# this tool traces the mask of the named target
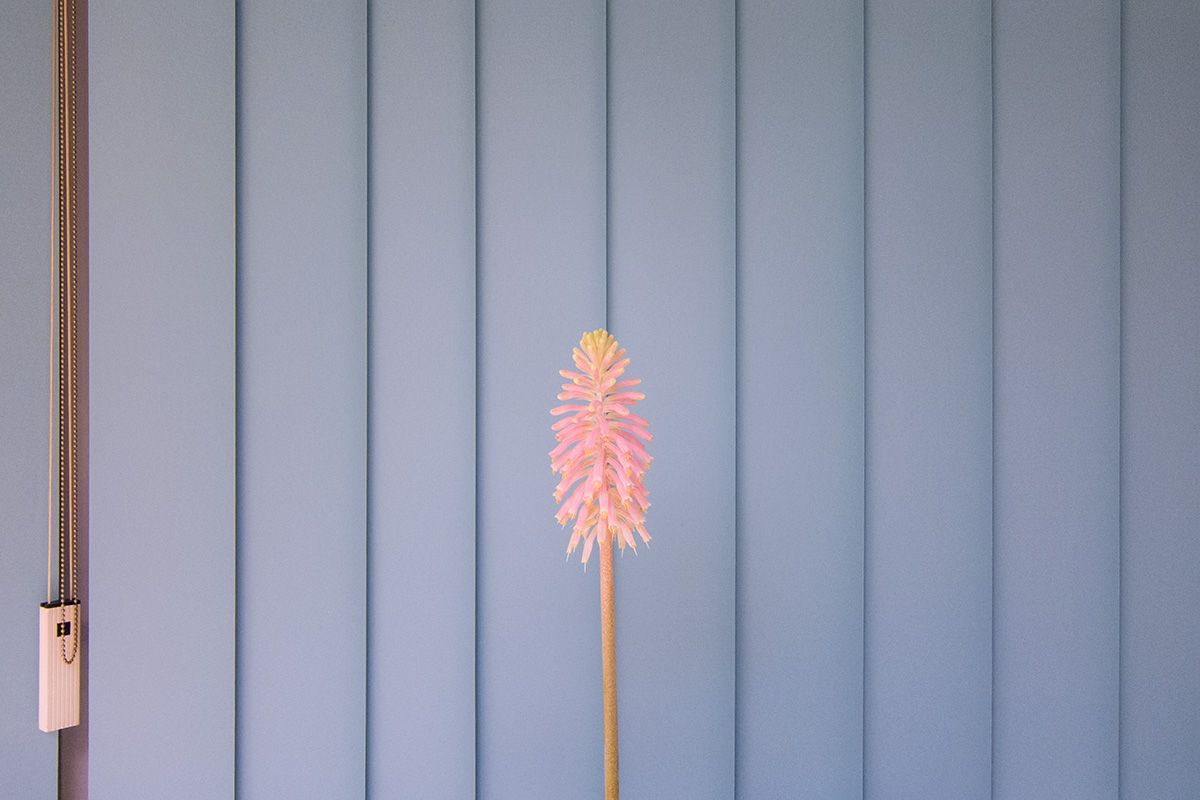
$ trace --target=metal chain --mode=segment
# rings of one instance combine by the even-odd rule
[[[77,73],[76,15],[73,0],[69,0],[70,13],[68,19],[70,42],[69,56],[70,106],[69,122],[70,128],[70,171],[69,204],[72,210],[70,217],[70,249],[71,253],[69,278],[70,304],[71,309],[69,339],[71,355],[70,361],[70,394],[71,412],[69,416],[70,432],[70,494],[69,505],[71,562],[70,567],[70,599],[78,602],[77,587],[78,516],[78,415],[79,411],[78,398],[78,299],[77,200],[76,127]]]
[[[77,592],[78,554],[78,361],[77,212],[76,147],[77,51],[74,3],[70,0],[59,0],[60,96],[59,144],[60,148],[60,213],[65,211],[60,227],[60,310],[64,312],[60,327],[60,622],[66,622],[66,602],[72,603],[71,654],[67,655],[65,637],[60,637],[60,651],[65,664],[73,663],[79,651],[79,604]],[[68,565],[64,547],[70,553]],[[69,576],[69,594],[65,593]]]
[[[69,664],[73,664],[78,652],[78,643],[80,634],[79,627],[79,602],[72,603],[73,613],[73,619],[70,637],[72,641],[71,655],[68,657],[66,653],[65,636],[59,636],[60,645],[60,649],[64,663]],[[66,622],[65,605],[60,605],[60,622]]]
[[[65,285],[69,258],[68,201],[68,145],[67,132],[68,104],[66,20],[65,0],[57,3],[57,67],[58,109],[57,132],[58,211],[59,215],[58,238],[58,440],[59,601],[66,599],[66,548],[68,537],[69,512],[66,488],[69,484],[68,474],[68,423],[69,401],[68,388],[64,380],[68,362],[68,320],[69,316],[68,295]]]

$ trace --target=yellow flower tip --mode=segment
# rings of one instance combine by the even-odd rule
[[[612,336],[607,330],[601,329],[597,329],[591,332],[585,332],[582,336],[580,342],[580,348],[586,352],[590,350],[594,350],[597,357],[601,356],[611,342],[615,343]]]

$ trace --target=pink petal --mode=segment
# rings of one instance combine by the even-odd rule
[[[556,448],[548,453],[553,461],[557,461],[567,450],[572,445],[572,441],[562,441]],[[578,454],[574,453],[574,450],[582,451],[582,444],[576,444],[571,453],[566,454],[567,461],[575,458]],[[559,468],[552,465],[553,471],[557,472]]]
[[[608,370],[612,373],[619,374],[623,373],[624,369],[630,363],[630,359],[626,358],[614,363],[611,367],[606,364],[601,368]],[[621,350],[615,354],[615,358],[619,358],[624,355],[625,351]]]
[[[645,399],[645,394],[638,392],[629,392],[627,391],[609,395],[605,401],[610,404],[614,403],[626,403],[629,405],[634,405],[639,401]]]
[[[636,551],[636,544],[631,532],[627,527],[621,525],[620,531],[625,541]]]
[[[614,422],[613,425],[631,433],[647,442],[652,441],[652,435],[638,426],[623,424],[620,422]]]
[[[580,413],[588,410],[589,406],[585,405],[579,405],[567,404],[565,405],[561,405],[551,409],[551,414],[556,416],[571,412]]]
[[[584,545],[582,556],[582,562],[585,566],[590,556],[596,536],[594,528],[587,536]]]

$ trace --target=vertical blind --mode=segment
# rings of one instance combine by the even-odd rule
[[[564,558],[545,459],[558,373],[582,331],[607,326],[628,350],[655,436],[649,475],[651,548],[618,560],[616,574],[622,781],[629,797],[1144,797],[1200,794],[1196,609],[1200,607],[1200,275],[1199,10],[1185,0],[1064,2],[628,2],[217,2],[167,12],[142,0],[91,7],[91,796],[536,797],[598,796],[602,784],[597,575]]]
[[[37,604],[45,601],[47,545],[50,406],[54,352],[52,337],[52,259],[55,110],[54,105],[54,3],[45,0],[5,8],[0,29],[0,795],[45,800],[54,798],[58,738],[38,731],[38,661]]]

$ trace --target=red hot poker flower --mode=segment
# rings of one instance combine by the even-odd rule
[[[602,546],[608,544],[608,534],[614,534],[622,550],[627,544],[636,550],[635,529],[644,542],[651,540],[644,523],[648,504],[642,478],[652,458],[647,455],[644,443],[652,440],[645,420],[629,411],[644,395],[631,389],[641,382],[636,379],[619,380],[629,362],[615,340],[605,329],[584,334],[572,357],[580,372],[560,371],[572,383],[565,383],[557,399],[579,401],[553,408],[552,415],[572,414],[551,426],[560,444],[550,453],[552,471],[562,476],[554,494],[561,507],[555,518],[565,527],[570,518],[576,520],[567,551],[569,556],[583,539],[582,563],[586,565],[597,535]]]

